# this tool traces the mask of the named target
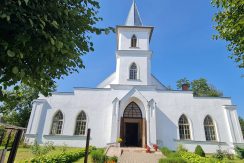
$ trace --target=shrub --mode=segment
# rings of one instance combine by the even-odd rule
[[[229,153],[228,151],[224,151],[224,157],[228,159],[229,160],[234,160],[234,154]]]
[[[168,156],[173,152],[167,148],[167,147],[162,147],[160,150],[166,157],[170,157]]]
[[[172,151],[166,147],[162,147],[160,150],[165,156],[170,158],[172,157],[176,158],[174,157],[180,157],[179,153],[177,152]]]
[[[195,154],[196,154],[202,157],[205,157],[205,153],[201,146],[199,145],[197,145],[195,149]]]
[[[179,144],[177,148],[178,153],[179,152],[184,151],[182,152],[187,152],[187,149],[181,144]]]
[[[123,141],[122,138],[117,138],[116,142],[119,143],[121,143]]]
[[[91,157],[94,163],[104,163],[107,159],[107,158],[104,153],[104,149],[99,149],[95,150],[91,152]]]
[[[213,156],[213,158],[220,160],[223,160],[224,158],[224,152],[219,148],[220,149],[216,150],[216,152]]]
[[[43,163],[41,162],[50,163],[70,163],[78,160],[83,157],[84,157],[85,153],[85,149],[80,149],[82,150],[68,152],[64,153],[57,154],[53,155],[46,155],[34,158],[29,161],[32,163]]]
[[[33,145],[31,146],[31,150],[34,155],[39,156],[44,155],[51,151],[52,150],[54,150],[55,149],[53,145],[53,142],[49,142],[45,143],[43,147],[42,147],[38,144],[36,140],[35,140]]]
[[[187,163],[187,161],[186,161],[182,158],[177,157],[175,158],[169,158],[161,159],[160,158],[159,163]]]
[[[64,143],[62,147],[61,145],[61,150],[62,152],[66,152],[68,147],[67,144]]]
[[[184,159],[192,163],[208,163],[210,162],[209,159],[208,159],[204,157],[202,157],[196,154],[188,152],[182,151],[180,152],[179,153],[183,159]]]
[[[244,148],[241,148],[237,146],[235,147],[235,151],[237,155],[237,157],[239,157],[240,159],[244,159]]]
[[[117,162],[118,161],[118,157],[114,156],[113,157],[109,157],[108,160],[109,161]]]

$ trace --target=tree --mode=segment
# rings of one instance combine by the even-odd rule
[[[181,89],[183,84],[185,84],[189,86],[190,87],[191,86],[191,82],[185,77],[184,78],[177,81],[177,89]]]
[[[4,114],[3,115],[3,119],[6,123],[18,126],[26,127],[27,126],[31,111],[32,106],[32,102],[33,100],[38,98],[38,92],[40,92],[32,88],[22,84],[20,84],[19,89],[15,90],[13,89],[5,92],[8,100],[5,100],[1,106],[0,107],[0,113]]]
[[[244,139],[244,119],[240,117],[239,116],[239,120],[242,132],[243,136]]]
[[[206,96],[213,97],[219,97],[223,96],[223,93],[218,90],[213,86],[208,83],[206,79],[202,78],[200,78],[196,80],[194,80],[191,82],[186,78],[184,78],[177,81],[177,89],[180,89],[182,84],[188,84],[193,92],[194,96],[202,97]]]
[[[7,100],[8,95],[5,91],[14,86],[16,90],[19,88],[18,84],[22,83],[32,88],[46,96],[50,93],[55,84],[54,79],[59,79],[66,75],[78,71],[78,69],[85,67],[82,61],[81,56],[94,50],[91,40],[91,34],[101,34],[101,32],[109,32],[112,28],[98,28],[93,26],[102,19],[97,16],[99,7],[99,3],[95,0],[37,0],[18,0],[12,1],[6,0],[2,0],[0,7],[0,101]]]
[[[229,56],[238,64],[240,68],[244,68],[244,0],[213,0],[212,3],[215,6],[219,9],[221,9],[215,14],[214,19],[214,20],[217,24],[215,27],[219,34],[214,36],[215,39],[223,39],[227,41],[228,42],[227,49],[233,53]]]

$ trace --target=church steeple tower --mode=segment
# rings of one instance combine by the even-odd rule
[[[153,30],[153,27],[148,26],[144,26],[141,19],[136,3],[133,1],[132,5],[125,23],[125,25],[119,26],[116,27],[117,41],[116,64],[116,80],[115,84],[126,85],[152,85],[151,78],[151,59],[152,53],[150,49],[150,41]]]
[[[138,11],[137,6],[134,0],[133,2],[127,18],[125,25],[128,26],[143,26],[142,21],[140,17],[140,15]]]

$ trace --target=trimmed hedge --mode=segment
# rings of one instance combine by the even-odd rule
[[[210,158],[202,157],[196,154],[188,152],[184,152],[183,151],[179,152],[179,153],[182,159],[183,158],[185,160],[187,160],[187,162],[192,163],[218,163],[221,161],[214,159]]]
[[[160,158],[159,163],[186,163],[188,162],[183,159],[178,157],[174,158],[167,158],[161,159]]]
[[[60,154],[50,155],[46,155],[34,158],[33,158],[29,161],[32,163],[44,163],[42,162],[49,163],[71,163],[78,160],[83,157],[85,156],[85,149],[80,149],[82,150],[68,152],[64,152]],[[27,160],[26,162],[28,162]]]
[[[202,157],[205,157],[205,153],[201,146],[199,145],[197,145],[195,149],[195,154],[196,154]]]

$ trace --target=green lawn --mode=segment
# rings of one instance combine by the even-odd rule
[[[17,154],[15,160],[16,163],[24,163],[24,161],[32,158],[36,156],[34,155],[33,155],[30,148],[19,148],[17,152]],[[60,147],[55,147],[55,149],[49,152],[48,155],[57,154],[55,153],[60,153],[62,152],[62,148]],[[10,152],[7,152],[6,157],[5,162],[7,162],[7,158],[8,158]],[[67,151],[75,149],[80,149],[78,148],[67,148]],[[81,158],[80,160],[76,162],[80,163],[82,162],[83,163]],[[93,163],[89,160],[90,162],[88,163]]]

